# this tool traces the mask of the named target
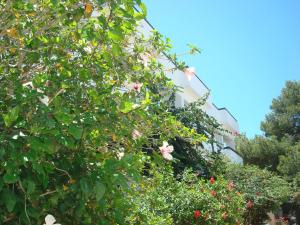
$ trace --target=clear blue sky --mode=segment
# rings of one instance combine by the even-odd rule
[[[182,53],[187,51],[187,43],[194,44],[202,49],[202,54],[183,58],[187,64],[196,68],[197,74],[211,89],[214,102],[218,107],[227,107],[239,122],[241,132],[246,132],[247,136],[252,137],[256,134],[261,134],[260,123],[264,119],[273,98],[277,97],[284,86],[286,80],[300,80],[300,0],[251,0],[245,1],[233,0],[145,0],[148,10],[148,19],[153,26],[164,35],[170,38],[175,52]]]

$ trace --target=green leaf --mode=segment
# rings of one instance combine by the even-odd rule
[[[72,122],[75,116],[71,114],[70,114],[68,110],[64,109],[64,110],[57,111],[54,113],[54,117],[60,122],[68,125],[69,124]]]
[[[0,179],[0,193],[4,185],[4,181],[3,183],[2,179]]]
[[[84,196],[87,197],[90,195],[90,188],[88,180],[86,178],[82,178],[80,181],[80,187]]]
[[[197,53],[199,53],[200,55],[201,51],[197,46],[190,44],[188,44],[189,49],[190,47],[189,54],[194,55]]]
[[[51,139],[44,138],[44,139],[39,138],[35,137],[33,137],[28,140],[28,144],[29,143],[31,149],[36,150],[33,152],[30,152],[31,156],[34,156],[34,153],[37,154],[39,154],[43,152],[52,153],[55,151],[55,146]]]
[[[5,149],[4,148],[0,148],[0,161],[2,159],[5,154]]]
[[[19,177],[16,173],[12,172],[7,172],[3,177],[4,184],[5,183],[9,184],[16,183],[19,179]]]
[[[34,192],[35,190],[35,183],[33,181],[29,180],[27,182],[27,193],[30,194]]]
[[[16,204],[16,202],[17,200],[15,195],[9,190],[5,189],[2,193],[1,198],[1,203],[2,201],[5,205],[8,211],[8,212],[12,212]]]
[[[115,31],[109,31],[108,33],[108,37],[114,41],[119,42],[117,41],[121,41],[123,37],[122,33],[118,30],[113,30]]]
[[[96,196],[96,200],[99,201],[104,196],[105,192],[105,188],[104,184],[98,181],[97,180],[95,187]]]
[[[74,125],[71,125],[68,130],[69,132],[76,140],[80,140],[82,136],[83,130],[83,129],[84,128],[80,127]]]
[[[45,36],[42,36],[38,37],[39,40],[46,44],[47,42],[48,44],[48,40]]]
[[[17,120],[19,115],[20,109],[18,106],[16,107],[15,107],[8,112],[7,114],[3,114],[3,119],[5,123],[6,126],[9,127]]]
[[[145,18],[147,14],[147,9],[145,4],[144,3],[140,3],[139,6],[142,11],[142,12],[144,16]]]
[[[120,107],[120,111],[123,113],[127,113],[131,111],[132,109],[133,111],[133,107],[134,103],[130,102],[122,102]]]
[[[113,54],[117,56],[121,54],[122,52],[122,50],[120,46],[115,44],[112,45],[112,50]]]

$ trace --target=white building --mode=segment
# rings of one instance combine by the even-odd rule
[[[232,161],[237,163],[241,163],[244,161],[242,159],[235,150],[235,145],[234,141],[235,135],[239,133],[239,126],[237,121],[231,113],[225,108],[218,108],[212,101],[212,96],[209,94],[207,101],[203,108],[209,115],[214,117],[219,123],[223,125],[223,128],[230,132],[224,132],[217,134],[215,134],[215,138],[218,143],[218,146],[213,146],[217,149],[221,149],[221,152],[228,156]],[[182,92],[177,92],[175,102],[176,106],[181,107],[187,104],[195,101],[202,97],[206,94],[211,93],[209,89],[205,84],[197,75],[193,76],[189,81],[182,71],[176,70],[167,74],[168,77],[174,81],[175,85],[182,87]],[[151,31],[155,29],[153,27],[147,20],[143,20],[141,24],[141,29],[146,36],[150,35]],[[174,64],[165,56],[162,56],[160,60],[165,66],[167,68],[175,68]],[[208,149],[212,149],[211,145],[204,146]]]

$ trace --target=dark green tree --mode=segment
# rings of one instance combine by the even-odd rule
[[[265,120],[261,124],[261,128],[266,135],[258,136],[250,140],[243,136],[239,137],[237,140],[237,149],[243,157],[245,163],[260,166],[258,167],[274,171],[288,182],[292,184],[294,189],[293,195],[291,196],[294,203],[296,203],[293,207],[297,208],[297,203],[299,206],[300,174],[300,81],[287,81],[285,86],[282,90],[280,96],[272,101],[271,112],[267,115]]]
[[[299,139],[300,131],[300,81],[287,81],[279,97],[273,100],[271,107],[271,112],[266,116],[266,120],[262,122],[261,128],[266,134],[262,136],[256,136],[254,139],[250,140],[243,136],[239,137],[237,140],[237,149],[243,156],[245,163],[252,164],[277,172],[281,175],[285,176],[287,180],[292,181],[294,176],[300,171],[299,163],[300,145]]]
[[[243,156],[244,163],[249,164],[256,165],[261,168],[265,168],[272,171],[277,171],[277,167],[279,164],[280,156],[284,155],[287,150],[290,146],[285,142],[279,142],[276,138],[272,137],[267,138],[263,136],[257,136],[250,140],[246,136],[242,135],[236,139],[236,143],[237,151]]]
[[[295,142],[300,141],[300,81],[287,81],[285,86],[282,90],[280,96],[272,101],[271,112],[267,115],[265,120],[261,124],[261,128],[265,133],[267,137],[275,135],[278,140],[280,140],[284,137],[288,137]]]

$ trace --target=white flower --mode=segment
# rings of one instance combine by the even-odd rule
[[[85,52],[87,52],[89,54],[93,53],[92,52],[92,48],[89,46],[87,46],[83,48]]]
[[[25,87],[29,87],[33,88],[33,86],[32,82],[27,82],[23,84],[21,84]]]
[[[39,97],[40,102],[41,102],[47,106],[49,105],[49,97],[45,95],[43,97]]]
[[[49,105],[49,97],[45,95],[42,96],[44,97],[39,97],[40,102],[41,102],[47,106]],[[26,82],[28,83],[24,83],[23,86],[29,88],[35,89],[35,87],[34,87],[32,82]],[[44,93],[43,91],[38,88],[36,88],[36,91],[39,93]]]
[[[12,139],[17,140],[19,136],[18,135],[14,135],[12,138]]]
[[[56,219],[54,218],[55,217],[49,214],[45,217],[45,224],[43,225],[62,225],[60,224],[54,224],[56,221]]]
[[[174,151],[174,150],[173,146],[168,144],[168,142],[164,141],[163,144],[163,146],[159,147],[159,149],[163,157],[168,160],[172,160],[173,158],[171,154],[170,153]]]
[[[125,153],[123,152],[118,152],[117,154],[117,158],[120,160],[124,157]]]
[[[150,60],[151,55],[148,53],[142,53],[140,56],[142,63],[144,66],[144,67],[148,67],[148,64]]]

